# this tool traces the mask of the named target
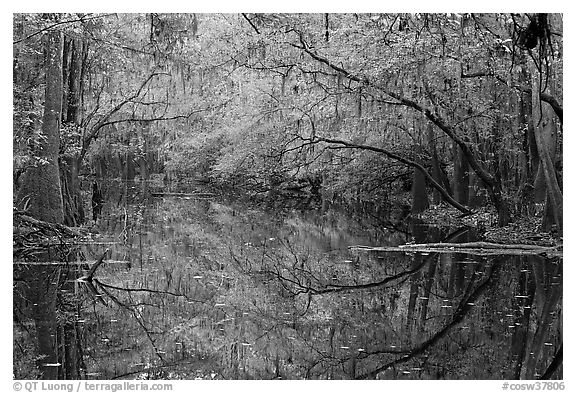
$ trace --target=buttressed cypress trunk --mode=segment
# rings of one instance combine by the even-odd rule
[[[42,127],[43,139],[38,149],[34,154],[37,158],[37,163],[26,171],[18,197],[20,207],[27,206],[27,214],[51,223],[63,223],[63,205],[59,175],[58,158],[60,143],[59,137],[62,101],[62,35],[60,31],[52,30],[45,35],[46,75],[45,103]],[[29,271],[30,283],[26,296],[30,303],[34,305],[34,318],[38,342],[38,366],[40,373],[40,378],[52,380],[57,379],[60,373],[58,365],[58,349],[57,340],[58,324],[56,318],[56,308],[58,279],[59,273],[56,267],[48,266],[36,266]],[[42,255],[38,255],[38,260],[51,258],[49,251]]]
[[[541,167],[544,177],[548,194],[548,201],[551,205],[552,215],[557,226],[558,231],[562,234],[563,226],[563,197],[550,153],[550,146],[545,134],[550,134],[553,127],[555,127],[550,108],[540,100],[540,95],[542,83],[540,79],[540,75],[535,66],[532,66],[532,119],[534,127],[535,138]]]
[[[52,31],[46,34],[46,79],[45,102],[42,127],[43,139],[34,154],[38,159],[36,163],[26,171],[18,197],[20,207],[27,206],[28,214],[38,219],[54,223],[63,223],[63,207],[58,164],[58,156],[60,144],[59,136],[62,102],[62,33],[58,31]]]

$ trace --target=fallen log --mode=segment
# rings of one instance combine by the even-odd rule
[[[32,217],[24,214],[21,212],[15,211],[15,214],[17,214],[19,219],[30,224],[40,228],[53,231],[62,233],[68,235],[72,237],[80,237],[84,235],[79,229],[74,229],[71,227],[66,226],[62,224],[52,223],[46,222]]]
[[[202,192],[204,193],[187,193],[167,192],[151,192],[152,197],[210,197],[215,195],[211,193]]]
[[[541,255],[553,257],[563,255],[562,246],[551,247],[525,244],[503,244],[484,242],[471,242],[467,243],[437,243],[409,244],[394,246],[388,246],[374,247],[358,245],[349,247],[349,249],[354,250],[384,252],[429,253],[459,253],[477,255]]]

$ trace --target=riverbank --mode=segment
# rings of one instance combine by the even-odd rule
[[[452,207],[442,206],[433,206],[417,216],[419,218],[431,225],[444,226],[471,226],[479,229],[480,240],[488,242],[504,244],[525,244],[543,246],[562,246],[563,242],[563,238],[555,231],[546,232],[541,230],[541,217],[523,217],[503,227],[497,227],[497,220],[498,222],[496,211],[490,207],[478,209],[474,214],[468,216],[462,217],[461,213]]]

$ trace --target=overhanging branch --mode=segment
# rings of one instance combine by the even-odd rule
[[[402,105],[412,108],[425,116],[430,121],[439,128],[455,142],[459,145],[470,164],[472,168],[493,194],[496,194],[497,182],[494,176],[481,165],[469,144],[457,134],[455,130],[450,126],[441,118],[415,101],[406,98],[397,93],[391,91],[370,81],[366,76],[361,77],[357,75],[353,74],[342,67],[335,65],[326,58],[316,53],[310,49],[305,41],[301,32],[299,32],[300,45],[292,44],[294,46],[304,51],[314,59],[340,73],[351,80],[368,86],[382,92],[395,99]]]
[[[450,196],[450,195],[428,172],[422,165],[414,161],[382,148],[367,145],[357,144],[348,141],[318,137],[313,140],[315,141],[322,142],[344,146],[346,148],[352,148],[371,151],[383,154],[402,163],[415,168],[421,172],[435,189],[438,190],[446,202],[467,215],[472,214],[473,212]]]

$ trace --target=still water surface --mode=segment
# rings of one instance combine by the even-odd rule
[[[355,212],[317,201],[308,203],[286,203],[273,197],[261,205],[207,193],[200,189],[186,189],[200,195],[154,197],[147,184],[105,184],[106,202],[91,243],[56,250],[48,259],[69,260],[68,266],[15,266],[14,305],[14,377],[20,379],[196,379],[346,379],[365,378],[396,379],[534,379],[546,372],[562,344],[562,258],[550,259],[537,256],[473,256],[462,254],[407,254],[349,250],[354,245],[376,246],[445,241],[462,242],[475,240],[473,231],[460,228],[431,228],[385,213]],[[97,260],[108,247],[107,261],[96,270],[93,282],[79,282],[87,267],[75,262]],[[562,379],[562,366],[553,373],[553,379]]]

